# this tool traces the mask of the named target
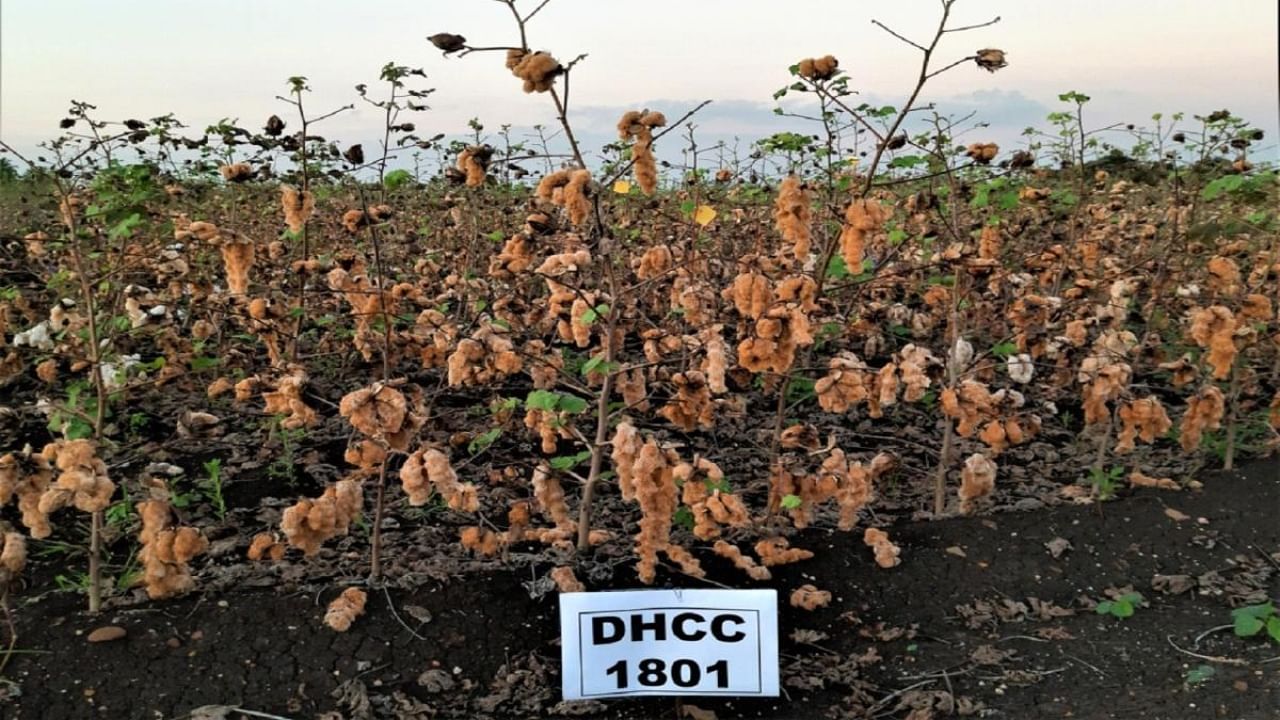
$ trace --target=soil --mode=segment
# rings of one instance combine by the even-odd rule
[[[812,560],[777,569],[770,586],[780,590],[784,698],[760,700],[689,700],[683,711],[710,710],[719,718],[1075,718],[1220,718],[1262,720],[1280,717],[1280,645],[1236,637],[1229,626],[1232,608],[1280,597],[1280,463],[1260,460],[1233,474],[1203,475],[1203,489],[1178,492],[1142,489],[1113,501],[925,522],[900,521],[888,528],[903,552],[903,564],[887,571],[876,566],[859,533],[807,530],[792,541],[817,553]],[[679,710],[670,700],[560,703],[557,605],[536,572],[490,564],[465,568],[434,564],[431,545],[391,552],[392,586],[370,590],[367,613],[346,633],[334,633],[320,622],[336,586],[358,583],[359,551],[339,544],[337,556],[322,564],[283,566],[246,575],[243,565],[223,564],[224,577],[205,571],[198,594],[167,602],[117,603],[95,619],[82,613],[82,596],[71,592],[19,593],[15,613],[18,642],[4,675],[11,680],[0,716],[17,719],[100,718],[674,718]],[[1132,587],[1146,602],[1125,620],[1094,612],[1093,603]],[[812,612],[794,610],[784,600],[795,587],[810,582],[834,594],[829,607]],[[754,586],[724,561],[705,553],[710,583]],[[609,587],[636,586],[628,557],[596,559],[613,570]],[[108,624],[126,629],[124,639],[90,644],[86,634]],[[657,586],[710,586],[669,572],[660,574]],[[328,572],[333,582],[312,586],[300,581]],[[49,581],[37,563],[33,588]]]

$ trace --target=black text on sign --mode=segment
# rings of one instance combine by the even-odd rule
[[[776,590],[646,590],[642,591],[562,594],[561,599],[563,690],[565,699],[576,699],[642,695],[705,695],[772,696],[778,695]]]

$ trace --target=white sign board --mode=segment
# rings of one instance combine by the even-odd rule
[[[564,700],[646,695],[773,696],[779,695],[777,599],[776,590],[645,590],[561,594],[562,684]]]

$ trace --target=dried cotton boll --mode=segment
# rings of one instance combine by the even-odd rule
[[[976,453],[966,459],[962,473],[962,482],[959,490],[960,506],[960,513],[969,514],[974,508],[974,503],[978,500],[991,494],[994,489],[997,467],[995,463],[982,454]]]
[[[713,547],[715,554],[732,562],[736,568],[743,570],[754,580],[761,581],[771,580],[771,573],[767,568],[757,564],[755,560],[741,551],[738,547],[722,540],[717,540]]]
[[[1024,353],[1009,356],[1006,361],[1006,370],[1010,378],[1015,382],[1022,384],[1028,384],[1034,377],[1035,366],[1031,356]]]
[[[559,566],[550,571],[550,576],[561,593],[576,593],[585,592],[586,588],[576,577],[572,568],[565,566]]]
[[[301,549],[309,557],[317,554],[322,543],[333,537],[344,535],[348,532],[351,523],[360,515],[363,504],[362,486],[354,480],[340,480],[327,488],[320,498],[313,500],[305,498],[282,512],[281,529],[291,546]]]
[[[992,73],[1007,66],[1006,54],[1003,50],[991,48],[987,48],[976,51],[974,59],[977,66]]]
[[[295,234],[300,234],[315,210],[315,197],[310,191],[301,192],[289,185],[283,185],[281,189],[282,193],[282,204],[286,222],[291,232]]]
[[[794,590],[790,596],[790,603],[792,607],[810,611],[825,607],[830,603],[832,596],[829,591],[820,590],[811,584],[805,584]]]
[[[790,174],[781,182],[773,213],[776,228],[785,241],[792,244],[795,257],[802,261],[808,257],[811,247],[811,201],[805,186],[798,176]]]
[[[835,57],[829,54],[818,58],[807,58],[800,61],[797,67],[797,74],[804,78],[815,81],[826,81],[834,77],[838,69],[839,63]]]
[[[977,164],[984,165],[989,164],[997,155],[999,151],[999,146],[995,143],[973,143],[966,147],[966,155]]]
[[[546,92],[550,90],[556,77],[564,72],[564,67],[553,57],[548,53],[543,51],[528,53],[522,50],[512,49],[507,52],[506,66],[517,77],[523,81],[523,89],[525,93]]]
[[[191,559],[207,550],[209,541],[194,528],[188,527],[169,529],[171,509],[167,502],[162,500],[151,500],[139,503],[136,507],[142,522],[139,538],[142,548],[138,556],[143,566],[142,581],[150,598],[157,599],[171,597],[191,590],[195,586],[188,565]]]
[[[337,632],[346,632],[360,615],[364,614],[367,600],[367,596],[365,592],[357,588],[351,587],[343,591],[328,607],[324,619],[325,624]]]
[[[1172,422],[1158,399],[1153,396],[1122,404],[1117,411],[1122,427],[1118,435],[1118,441],[1114,449],[1118,453],[1126,453],[1135,449],[1135,440],[1140,438],[1143,442],[1151,443],[1166,433],[1172,426]]]
[[[846,209],[845,220],[840,237],[841,256],[850,272],[861,272],[865,255],[866,239],[868,234],[881,228],[891,217],[891,211],[874,199],[861,198],[853,200]]]
[[[407,404],[405,396],[398,390],[388,385],[378,384],[349,393],[342,398],[339,405],[339,412],[345,418],[359,431],[369,437],[375,438],[388,436],[399,432],[407,416]]]
[[[0,594],[3,594],[3,588],[20,576],[26,564],[27,555],[26,540],[22,534],[14,532],[8,532],[0,536]]]
[[[900,564],[900,548],[890,541],[888,533],[882,530],[874,528],[868,528],[864,534],[864,543],[873,549],[875,560],[878,566],[886,569],[894,567]]]
[[[1197,345],[1208,350],[1204,358],[1205,362],[1214,369],[1213,378],[1220,380],[1229,378],[1237,356],[1236,338],[1241,328],[1230,309],[1219,304],[1208,308],[1197,308],[1191,312],[1191,320],[1190,335]],[[1245,331],[1249,327],[1244,325]]]
[[[762,564],[768,567],[783,565],[813,558],[813,552],[802,548],[791,548],[788,541],[780,536],[761,540],[755,544],[754,549]]]
[[[1199,393],[1188,400],[1188,408],[1182,419],[1180,435],[1180,443],[1185,452],[1190,452],[1200,447],[1204,430],[1216,430],[1221,428],[1221,421],[1225,414],[1225,397],[1217,387],[1210,386],[1202,389]]]
[[[227,182],[238,183],[243,183],[253,178],[254,172],[252,168],[249,164],[241,162],[219,166],[219,171],[222,176]]]
[[[457,169],[466,175],[465,183],[467,187],[480,187],[485,181],[488,165],[495,149],[487,145],[474,145],[467,147],[459,154],[456,165]]]

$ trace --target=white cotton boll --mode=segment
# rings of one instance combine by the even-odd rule
[[[973,359],[974,355],[974,349],[971,343],[960,337],[955,342],[949,353],[949,363],[951,368],[958,371],[968,366]]]
[[[1198,297],[1200,293],[1200,287],[1196,284],[1192,283],[1187,285],[1179,286],[1176,290],[1177,296],[1185,298]]]
[[[52,350],[55,346],[50,330],[48,321],[43,321],[26,330],[15,334],[13,338],[13,346],[18,347],[27,346],[41,350]]]
[[[1034,364],[1030,355],[1025,353],[1009,356],[1006,362],[1006,367],[1009,377],[1014,381],[1021,384],[1025,384],[1030,382],[1034,376]]]

